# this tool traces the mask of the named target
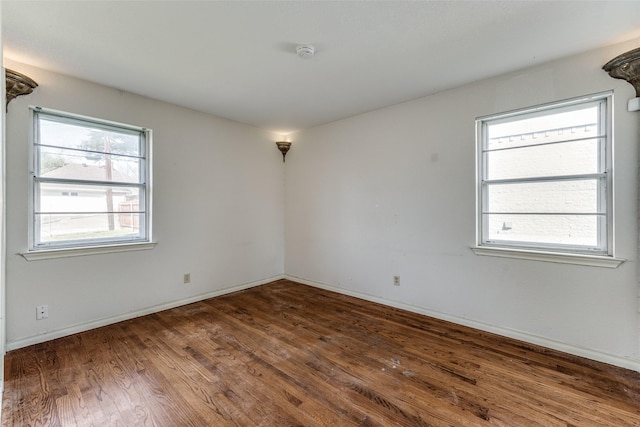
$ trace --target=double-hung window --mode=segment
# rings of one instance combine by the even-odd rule
[[[36,107],[33,111],[33,141],[32,148],[29,250],[95,247],[149,242],[151,237],[150,223],[150,133],[148,129],[59,112]]]
[[[612,120],[612,93],[604,93],[481,118],[476,120],[478,164],[478,198],[477,247],[523,251],[613,257]]]

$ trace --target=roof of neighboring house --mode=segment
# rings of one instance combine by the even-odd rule
[[[104,166],[73,163],[69,163],[61,167],[40,175],[43,177],[52,178],[64,178],[93,181],[101,181],[106,180],[106,170]],[[118,182],[137,182],[135,178],[123,174],[113,168],[111,181]]]

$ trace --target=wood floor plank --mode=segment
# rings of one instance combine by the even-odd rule
[[[10,352],[6,355],[2,426],[387,426],[640,426],[640,377],[638,373],[374,303],[282,280],[262,286],[192,304]]]
[[[314,379],[310,377],[308,382],[302,383],[295,378],[296,372],[291,372],[283,368],[288,357],[280,351],[285,347],[278,345],[278,354],[274,359],[270,357],[271,352],[268,340],[264,335],[256,336],[255,332],[249,335],[242,329],[243,323],[234,321],[230,316],[226,318],[216,318],[216,324],[226,325],[226,330],[233,331],[233,334],[219,334],[212,338],[222,345],[245,365],[251,369],[251,375],[257,375],[268,381],[270,392],[273,398],[274,391],[281,391],[275,395],[280,399],[284,398],[291,404],[298,406],[304,402],[304,413],[314,417],[315,425],[319,422],[323,425],[334,425],[327,418],[332,412],[327,410],[327,405],[333,405],[333,399],[325,399],[322,394],[315,391],[316,387],[322,388],[323,384],[318,382],[314,383]],[[359,416],[355,415],[355,420]]]
[[[467,411],[484,420],[487,416],[488,408],[478,403],[465,399],[464,392],[459,391],[456,395],[445,391],[451,382],[461,378],[465,382],[476,383],[467,378],[455,373],[450,369],[441,368],[441,372],[431,370],[430,381],[420,381],[419,387],[429,390],[433,398],[443,401],[454,402],[463,411]],[[405,355],[397,352],[403,350],[403,346],[389,344],[385,346],[380,340],[376,340],[377,354],[386,351],[396,356],[383,360],[375,360],[362,355],[355,351],[346,353],[347,347],[332,349],[329,353],[338,355],[336,359],[349,361],[356,360],[361,364],[368,366],[376,366],[387,373],[387,377],[391,380],[394,373],[401,381],[412,376],[414,383],[418,378],[415,371],[405,369],[399,365],[397,371],[395,366],[400,364],[400,359],[406,359]],[[352,389],[377,401],[381,401],[380,397],[375,396],[372,392],[357,385],[351,384]],[[460,419],[450,420],[444,420],[448,422],[457,423],[457,425],[468,424],[469,421]],[[351,372],[358,371],[358,366],[348,366],[343,368]],[[405,381],[403,385],[406,392],[412,387]],[[351,343],[348,347],[358,348],[360,343]],[[428,417],[432,419],[437,418],[436,413],[429,413]],[[302,334],[298,329],[294,335],[298,339]],[[331,331],[320,331],[317,335],[321,336]],[[440,383],[432,378],[440,374]],[[367,378],[367,373],[360,373],[360,378]],[[276,335],[282,341],[284,337]],[[370,339],[365,336],[365,341]]]

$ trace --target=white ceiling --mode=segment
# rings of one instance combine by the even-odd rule
[[[1,1],[3,52],[10,59],[198,110],[284,134],[343,118],[433,93],[462,84],[596,48],[640,37],[640,1],[223,1]],[[309,42],[317,48],[313,59],[300,59],[295,52],[296,45]]]

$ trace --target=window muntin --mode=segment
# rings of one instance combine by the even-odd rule
[[[149,155],[150,131],[143,128],[120,124],[39,108],[33,110],[34,133],[31,181],[30,226],[30,250],[80,247],[150,242],[150,216]]]
[[[557,252],[613,255],[611,102],[612,94],[606,93],[583,98],[477,119],[478,141],[478,245],[488,247],[525,249]]]

